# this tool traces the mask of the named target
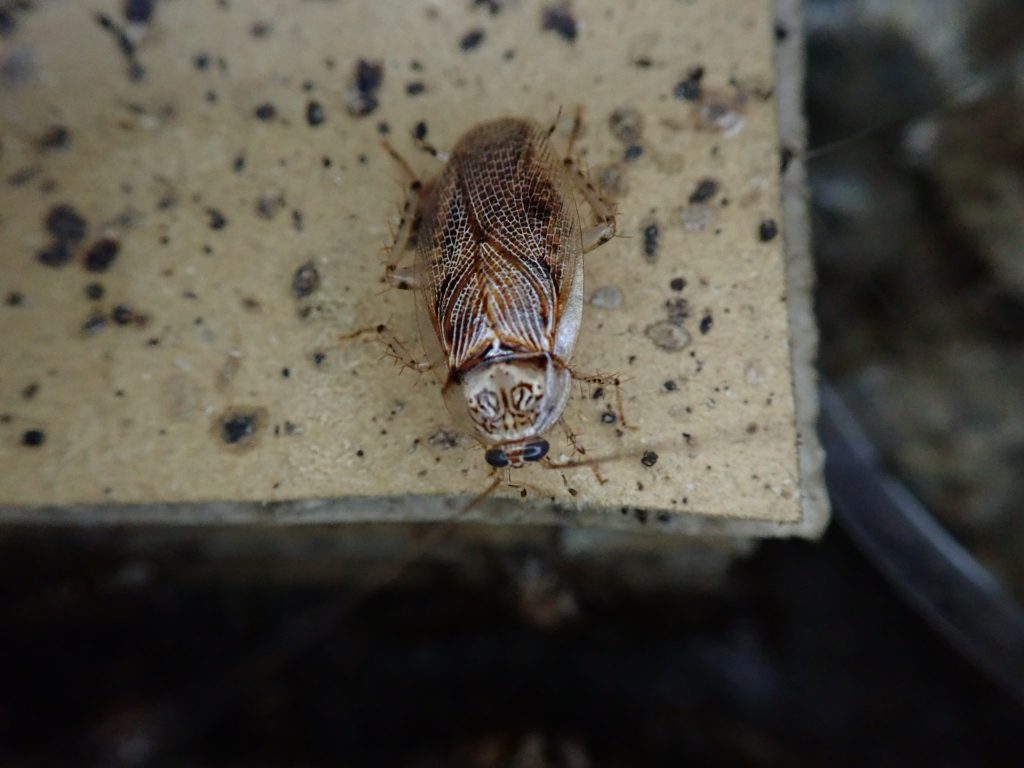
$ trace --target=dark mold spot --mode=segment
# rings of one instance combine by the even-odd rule
[[[643,116],[637,109],[627,107],[617,109],[610,114],[608,122],[611,133],[618,139],[626,144],[636,144],[643,136]]]
[[[788,39],[789,35],[789,31],[784,25],[780,24],[776,24],[774,28],[774,35],[776,42],[781,43]]]
[[[260,430],[266,420],[266,410],[262,408],[233,408],[216,418],[214,426],[215,432],[224,443],[235,448],[248,448],[255,444]]]
[[[85,237],[87,226],[83,217],[71,206],[67,204],[58,204],[51,209],[45,220],[46,229],[56,238],[67,243],[77,243]]]
[[[125,0],[123,10],[125,18],[128,22],[141,23],[149,23],[155,10],[155,0]]]
[[[118,241],[110,238],[104,238],[94,243],[88,250],[85,256],[84,265],[86,270],[92,272],[104,272],[109,268],[116,258],[120,247]]]
[[[82,333],[86,335],[93,335],[103,330],[106,326],[106,317],[98,312],[92,315],[82,324],[81,329]]]
[[[210,61],[208,55],[204,53],[200,53],[193,57],[193,64],[197,70],[204,70],[208,69]]]
[[[326,358],[326,354],[320,351],[313,352],[312,358],[314,365],[319,366],[324,362]]]
[[[58,125],[50,127],[36,142],[39,149],[46,151],[66,149],[70,144],[70,132],[66,127]]]
[[[246,159],[244,154],[239,154],[234,158],[232,166],[234,172],[238,173],[244,170],[246,166]]]
[[[276,117],[277,111],[275,107],[267,101],[257,106],[254,111],[254,115],[259,119],[263,121],[269,121]]]
[[[293,275],[292,286],[292,292],[298,298],[306,298],[318,288],[320,281],[320,277],[317,269],[313,262],[309,261],[298,268]]]
[[[250,28],[251,35],[256,38],[263,38],[270,34],[273,28],[269,22],[263,21],[255,21]]]
[[[21,306],[24,302],[24,295],[17,291],[10,291],[5,298],[5,303],[7,306],[14,307]]]
[[[700,321],[699,326],[700,334],[705,335],[713,328],[713,317],[709,311],[707,311]]]
[[[663,384],[664,390],[668,392],[677,391],[678,389],[678,384],[673,380],[666,380]]]
[[[476,28],[464,34],[460,40],[459,47],[464,51],[469,51],[475,49],[481,44],[485,37],[484,29]]]
[[[94,282],[89,284],[85,288],[85,295],[88,300],[93,301],[98,301],[103,298],[105,290],[102,284]]]
[[[302,212],[296,208],[291,211],[291,220],[293,228],[297,231],[302,231],[304,227],[304,217]]]
[[[665,301],[665,307],[669,320],[680,324],[689,317],[689,304],[686,298],[675,298]]]
[[[639,145],[631,145],[624,150],[623,159],[627,162],[631,162],[639,158],[643,153],[643,148]]]
[[[689,197],[689,203],[694,204],[707,202],[716,195],[719,189],[719,184],[715,179],[709,178],[701,179]]]
[[[653,66],[653,61],[650,57],[646,56],[642,56],[637,58],[633,62],[634,66],[643,69],[647,69]]]
[[[21,395],[24,399],[29,400],[35,397],[41,386],[37,383],[33,382],[25,386],[22,390]]]
[[[660,237],[660,232],[657,223],[650,223],[643,229],[643,251],[646,259],[653,262],[657,259]]]
[[[45,442],[46,436],[44,431],[37,429],[32,429],[24,432],[21,439],[21,444],[27,447],[41,447]]]
[[[459,447],[460,442],[459,437],[459,433],[452,431],[440,429],[428,437],[428,443],[433,446],[448,449]]]
[[[641,458],[641,462],[644,466],[649,467],[653,467],[657,463],[658,459],[658,454],[653,451],[645,451]]]
[[[642,524],[646,524],[648,520],[648,511],[644,509],[634,508],[633,512],[634,516],[638,522]]]
[[[699,100],[702,95],[702,87],[701,82],[704,75],[704,71],[703,67],[696,67],[690,71],[685,79],[677,83],[673,91],[674,96],[679,100],[692,101]]]
[[[572,43],[576,40],[578,32],[576,20],[567,4],[560,4],[546,7],[542,11],[541,26],[542,30],[555,32],[568,42]]]
[[[427,89],[424,83],[420,81],[413,81],[406,84],[405,89],[407,94],[411,96],[415,96],[423,93]]]
[[[144,313],[138,312],[127,305],[123,304],[116,305],[111,314],[112,320],[119,326],[135,325],[139,327],[144,327],[148,325],[150,320],[149,316]]]
[[[419,121],[414,125],[412,132],[413,137],[419,140],[422,140],[426,138],[428,131],[427,124],[423,121]]]
[[[306,119],[308,124],[313,127],[321,125],[325,119],[325,114],[322,105],[317,101],[313,100],[307,104],[306,113]]]
[[[283,195],[279,193],[267,193],[261,195],[258,200],[256,206],[257,215],[264,220],[271,220],[285,207],[286,201]]]
[[[208,223],[211,229],[216,230],[221,230],[227,225],[227,218],[217,209],[213,208],[206,208],[205,212],[208,218]]]
[[[670,282],[670,288],[675,291],[683,291],[687,285],[687,281],[683,277],[673,278]]]
[[[365,116],[372,113],[378,106],[377,92],[382,83],[384,74],[383,64],[361,59],[357,63],[353,80],[353,86],[347,95],[347,105],[349,113],[354,116]]]
[[[94,18],[101,28],[111,34],[120,52],[128,62],[128,72],[130,79],[137,81],[144,77],[145,69],[137,59],[135,44],[128,35],[124,28],[104,13],[97,13]]]
[[[778,234],[778,226],[775,220],[771,219],[766,219],[760,222],[758,230],[758,237],[761,242],[768,242],[774,239]]]
[[[377,126],[378,133],[382,135],[388,135],[390,132],[390,127],[389,123],[385,121],[380,121]]]
[[[37,252],[36,257],[39,262],[44,265],[53,268],[61,267],[69,263],[71,256],[71,252],[66,241],[60,240],[56,240]]]

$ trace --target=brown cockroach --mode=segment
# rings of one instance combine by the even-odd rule
[[[416,290],[419,331],[428,360],[411,365],[433,371],[442,385],[444,402],[459,426],[486,447],[485,461],[497,469],[543,460],[550,449],[545,434],[562,421],[574,378],[594,382],[603,378],[577,376],[570,367],[583,312],[583,256],[614,237],[616,229],[615,208],[601,196],[571,153],[582,124],[578,110],[564,156],[557,156],[549,142],[558,120],[546,129],[531,119],[507,118],[481,123],[464,133],[447,157],[423,143],[424,149],[447,162],[438,176],[424,183],[392,148],[386,147],[410,176],[408,195],[385,273],[391,286]],[[576,203],[578,192],[592,211],[594,223],[584,227]],[[415,263],[402,269],[396,262],[414,239]]]

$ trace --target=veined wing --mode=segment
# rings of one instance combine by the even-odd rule
[[[445,170],[435,187],[433,226],[419,234],[418,255],[421,269],[429,275],[424,297],[450,369],[458,369],[496,348],[522,351],[552,350],[559,316],[570,291],[576,259],[581,257],[580,233],[574,199],[546,142],[547,133],[528,120],[503,120],[477,127],[459,141]]]

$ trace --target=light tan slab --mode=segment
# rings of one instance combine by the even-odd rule
[[[481,449],[453,430],[434,381],[394,367],[371,336],[340,337],[383,322],[418,349],[411,295],[384,288],[381,257],[401,200],[401,175],[379,147],[382,130],[424,177],[438,170],[438,162],[413,150],[409,132],[422,120],[433,143],[443,150],[476,121],[511,114],[547,121],[581,103],[589,122],[579,145],[594,173],[618,191],[621,237],[588,256],[586,268],[588,302],[575,364],[583,372],[619,372],[624,378],[625,414],[636,430],[621,429],[611,391],[581,390],[568,415],[589,456],[620,456],[600,469],[604,485],[589,467],[557,472],[532,467],[514,475],[526,488],[507,488],[470,516],[496,522],[575,521],[582,524],[695,530],[703,516],[799,527],[801,508],[783,237],[762,238],[762,222],[781,222],[772,5],[758,0],[574,4],[575,37],[543,26],[550,3],[499,3],[496,15],[466,2],[392,2],[159,4],[153,24],[139,32],[137,59],[146,73],[135,83],[111,33],[95,22],[93,5],[57,1],[25,15],[2,51],[30,68],[0,90],[0,300],[0,352],[0,506],[6,519],[252,521],[444,518],[489,481]],[[71,204],[88,222],[88,235],[64,268],[41,266],[35,254],[52,240],[43,221],[58,203]],[[353,117],[355,71],[361,59],[384,67],[374,112]],[[121,249],[107,272],[89,273],[83,255],[99,237],[115,238]],[[229,445],[224,425],[238,415],[256,420],[254,435]],[[309,297],[296,298],[292,279],[309,262],[320,278]],[[66,149],[40,149],[39,141],[54,125],[67,126],[71,142]],[[676,86],[700,69],[698,98],[680,99]],[[321,103],[326,121],[313,128],[305,118],[309,100]],[[37,448],[21,444],[29,429],[46,433]],[[571,454],[562,436],[554,434],[553,454]],[[84,290],[101,282],[104,298],[91,302]],[[277,110],[269,121],[254,115],[263,103]],[[119,3],[100,4],[119,23]]]

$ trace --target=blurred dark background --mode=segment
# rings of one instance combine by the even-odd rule
[[[331,557],[339,530],[308,528],[271,544],[255,532],[204,531],[201,546],[187,532],[11,529],[0,531],[0,764],[492,766],[801,765],[1009,765],[1024,725],[1024,711],[914,612],[835,523],[820,543],[769,542],[720,571],[659,588],[599,578],[544,543],[479,554],[468,569],[442,561],[420,562],[381,588],[361,589],[359,568]],[[1013,595],[1024,596],[1024,355],[1024,6],[1012,0],[886,2],[808,0],[808,108],[822,369],[867,430],[890,468]]]

